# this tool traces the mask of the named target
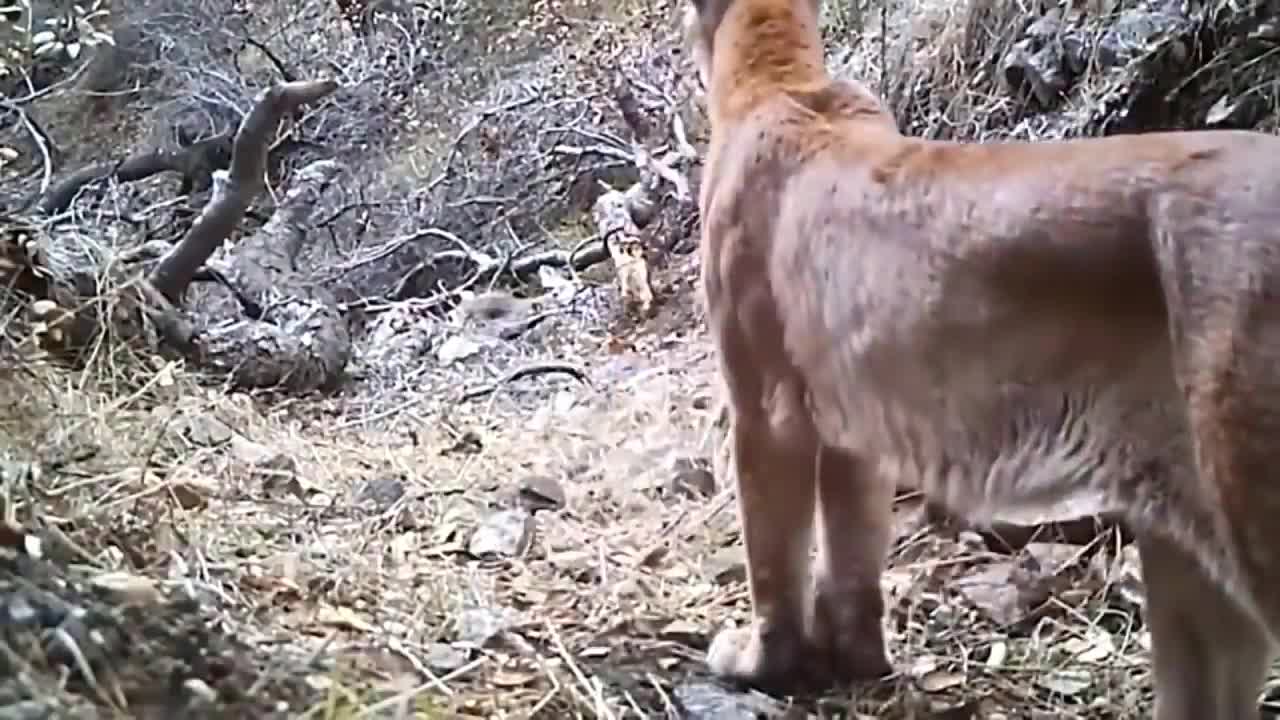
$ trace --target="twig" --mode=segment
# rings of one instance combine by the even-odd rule
[[[658,177],[670,183],[675,187],[678,199],[682,201],[690,199],[689,181],[669,164],[683,156],[679,153],[672,153],[668,156],[660,159],[653,154],[637,148],[635,163],[639,170],[649,169]]]
[[[372,705],[366,706],[352,716],[353,720],[375,716],[383,710],[399,702],[405,698],[411,698],[421,694],[430,689],[445,686],[448,681],[461,677],[489,661],[489,657],[481,656],[439,678],[433,678],[417,686]]]
[[[25,71],[23,75],[31,92],[26,95],[18,97],[8,98],[7,102],[17,106],[29,104],[39,99],[69,86],[75,82],[91,63],[83,62],[67,76],[52,84],[36,91]]]
[[[16,103],[7,100],[0,103],[1,107],[17,114],[20,121],[37,146],[42,158],[42,172],[40,188],[40,195],[44,194],[52,183],[53,165],[52,155],[50,151],[48,137],[41,128],[36,125],[27,112]]]
[[[448,241],[458,246],[462,250],[441,251],[423,262],[429,264],[442,260],[459,259],[470,261],[485,270],[500,263],[498,259],[477,251],[472,248],[456,234],[437,227],[428,227],[392,240],[360,257],[347,261],[319,280],[319,282],[330,282],[339,278],[346,273],[369,263],[385,258],[404,246],[422,239],[432,237]]]
[[[389,639],[387,646],[390,650],[406,659],[420,675],[424,676],[431,685],[440,692],[447,696],[451,696],[455,694],[454,690],[441,681],[439,677],[428,668],[424,662],[411,653],[407,647],[396,636]]]
[[[615,716],[609,708],[599,688],[586,677],[582,670],[569,653],[560,636],[551,623],[547,622],[545,626],[555,647],[556,653],[568,668],[575,679],[588,694],[594,705],[593,710],[597,717],[615,720]]]
[[[251,37],[246,37],[244,40],[245,44],[253,47],[265,55],[266,57],[276,68],[285,82],[295,82],[299,77],[279,58],[264,44]]]
[[[577,157],[589,154],[596,154],[621,160],[630,163],[636,163],[636,158],[634,154],[620,149],[600,144],[588,146],[577,146],[561,144],[553,147],[552,152],[559,154]]]
[[[645,675],[646,679],[656,692],[662,702],[667,717],[671,720],[676,720],[680,717],[679,713],[670,698],[657,679],[652,673],[646,671]]]
[[[465,402],[489,395],[505,385],[524,378],[543,374],[558,373],[568,374],[578,381],[590,386],[590,380],[582,369],[570,363],[558,362],[540,362],[520,367],[512,371],[494,383],[467,391],[463,394],[461,401]]]
[[[697,150],[692,145],[688,139],[687,133],[682,119],[678,113],[672,115],[672,129],[675,139],[676,149],[681,155],[690,160],[695,160],[698,156]]]

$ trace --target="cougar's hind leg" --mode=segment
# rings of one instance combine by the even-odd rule
[[[1200,343],[1187,362],[1188,416],[1194,443],[1195,474],[1183,482],[1197,482],[1180,502],[1199,504],[1202,518],[1187,539],[1201,548],[1146,534],[1139,536],[1155,670],[1156,700],[1155,720],[1192,720],[1198,717],[1221,717],[1225,720],[1258,719],[1258,697],[1275,649],[1274,636],[1280,625],[1280,526],[1280,492],[1274,478],[1280,463],[1275,441],[1280,435],[1280,393],[1266,381],[1276,369],[1257,366],[1252,355],[1236,353],[1231,342],[1219,346]],[[1165,514],[1174,519],[1184,507],[1167,507]],[[1205,561],[1221,565],[1212,575]]]
[[[843,683],[882,677],[892,672],[886,653],[882,623],[884,608],[880,579],[892,534],[892,484],[884,480],[869,463],[841,450],[827,446],[822,449],[818,465],[818,562],[815,573],[809,633],[811,645],[820,649],[826,665],[824,669],[834,682]]]
[[[712,672],[722,678],[773,692],[784,693],[812,687],[808,671],[810,649],[805,646],[804,619],[810,576],[809,558],[814,514],[817,441],[803,406],[800,383],[788,380],[759,386],[765,397],[734,397],[732,430],[738,504],[746,551],[747,578],[752,609],[752,622],[748,627],[720,631],[709,648],[707,662]],[[731,383],[730,393],[743,389]]]
[[[1189,720],[1197,717],[1258,718],[1256,703],[1280,627],[1280,485],[1276,481],[1280,454],[1280,315],[1274,297],[1280,285],[1279,229],[1270,221],[1280,194],[1275,187],[1259,188],[1238,172],[1222,174],[1214,193],[1174,191],[1153,195],[1152,239],[1163,284],[1177,384],[1185,396],[1188,425],[1194,446],[1195,496],[1210,520],[1194,540],[1205,545],[1198,554],[1219,558],[1230,584],[1224,587],[1184,556],[1146,540],[1143,562],[1151,615],[1156,694],[1156,720]],[[1250,202],[1230,214],[1250,221],[1224,223],[1221,202]]]
[[[1138,538],[1146,596],[1145,620],[1151,634],[1156,698],[1154,720],[1199,720],[1210,717],[1225,720],[1257,720],[1259,713],[1257,700],[1271,656],[1271,641],[1264,627],[1233,598],[1225,588],[1211,578],[1197,560],[1174,542],[1148,534],[1140,534]]]
[[[1198,541],[1218,546],[1228,583],[1214,577],[1173,548],[1150,545],[1143,552],[1144,575],[1149,575],[1147,594],[1156,617],[1152,629],[1157,703],[1155,720],[1188,720],[1199,717],[1219,717],[1230,720],[1259,718],[1258,699],[1270,661],[1275,657],[1275,639],[1280,626],[1280,500],[1275,474],[1280,466],[1280,385],[1271,379],[1278,366],[1263,368],[1253,353],[1225,352],[1195,366],[1215,368],[1214,372],[1203,372],[1192,385],[1189,404],[1200,492],[1216,520]],[[1267,332],[1260,329],[1252,338],[1268,344]],[[1269,338],[1280,348],[1280,336]]]

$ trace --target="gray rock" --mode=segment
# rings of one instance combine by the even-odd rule
[[[528,548],[532,541],[534,526],[532,515],[526,509],[513,509],[496,512],[485,519],[474,531],[468,543],[468,553],[477,558],[482,558],[495,556],[506,557],[516,557],[522,555]]]
[[[555,510],[563,507],[566,502],[566,494],[564,488],[555,478],[548,476],[529,476],[522,481],[518,490],[517,499],[521,506],[532,512],[540,510]]]
[[[685,682],[672,690],[673,698],[682,710],[681,717],[687,720],[757,720],[761,718],[780,717],[786,710],[786,706],[766,695],[756,692],[737,692],[711,682]]]

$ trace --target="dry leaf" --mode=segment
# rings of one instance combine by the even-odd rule
[[[537,676],[536,674],[524,671],[502,669],[495,672],[490,680],[495,686],[508,688],[524,686],[532,682]]]
[[[419,542],[419,534],[415,531],[407,531],[393,538],[389,544],[389,552],[392,564],[402,565],[405,563]]]
[[[1008,654],[1008,647],[1006,643],[1002,641],[997,641],[992,643],[985,664],[987,668],[994,669],[1002,667]]]
[[[963,685],[966,679],[962,673],[947,671],[936,671],[925,674],[919,681],[919,685],[922,690],[926,692],[939,692]]]
[[[343,606],[326,606],[320,608],[316,616],[316,621],[322,624],[342,629],[369,632],[373,630],[373,626],[349,607]]]
[[[698,624],[682,620],[676,620],[663,627],[659,633],[661,637],[678,641],[692,639],[702,638],[705,634],[705,628]]]
[[[146,578],[125,572],[107,572],[95,576],[91,581],[94,587],[113,596],[122,602],[134,604],[156,604],[161,598],[160,593],[154,582]]]
[[[180,478],[171,479],[168,487],[171,495],[180,508],[187,510],[192,510],[201,508],[207,505],[208,499],[216,494],[218,485],[209,478],[193,473],[183,473]]]
[[[1088,689],[1093,683],[1092,675],[1086,671],[1076,669],[1068,670],[1064,669],[1051,672],[1036,679],[1036,685],[1057,694],[1069,696],[1076,695]]]
[[[1083,637],[1074,637],[1063,642],[1058,648],[1069,656],[1073,662],[1094,663],[1101,662],[1111,656],[1115,651],[1115,643],[1113,637],[1107,632],[1099,628],[1093,628]]]

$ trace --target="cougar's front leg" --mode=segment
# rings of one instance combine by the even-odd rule
[[[732,426],[738,502],[747,558],[747,577],[752,608],[752,623],[744,628],[722,630],[713,641],[706,657],[710,670],[721,678],[781,694],[809,687],[812,653],[805,636],[805,608],[810,579],[809,556],[814,514],[817,440],[804,408],[799,382],[785,380],[756,386],[764,391],[764,398],[735,397]]]
[[[815,574],[813,599],[808,634],[825,665],[822,670],[837,684],[882,677],[893,672],[887,658],[882,623],[884,608],[880,579],[892,535],[892,483],[886,482],[869,462],[828,446],[822,449],[818,465],[818,563]]]

